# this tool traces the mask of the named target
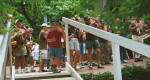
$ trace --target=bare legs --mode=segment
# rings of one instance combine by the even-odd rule
[[[43,72],[44,68],[44,59],[41,59],[40,62],[39,67],[39,71],[42,72]]]
[[[76,54],[75,59],[76,60],[73,60],[73,56],[74,52],[73,54],[74,50],[70,50],[70,58],[71,66],[74,68],[76,68],[76,66],[79,61],[80,56],[80,52],[79,51],[75,51]]]
[[[92,48],[91,48],[89,49],[88,50],[88,60],[91,66],[92,62]],[[97,56],[97,63],[100,64],[101,63],[100,58],[101,57],[100,50],[99,48],[94,49],[96,50]]]

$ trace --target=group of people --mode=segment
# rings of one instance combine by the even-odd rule
[[[42,28],[39,34],[39,41],[37,42],[33,42],[32,38],[32,34],[31,34],[33,30],[32,28],[28,28],[23,24],[21,20],[17,20],[15,23],[15,28],[16,26],[15,32],[16,32],[11,38],[13,47],[13,51],[15,58],[15,65],[16,73],[20,72],[19,71],[19,65],[21,65],[21,73],[28,72],[27,63],[27,57],[30,53],[30,59],[31,71],[33,72],[35,71],[34,67],[36,66],[36,62],[40,57],[39,68],[39,72],[43,72],[47,71],[44,68],[45,60],[49,59],[51,68],[49,70],[55,73],[61,72],[60,68],[62,61],[62,57],[65,56],[65,33],[64,29],[61,24],[57,18],[52,18],[50,22],[52,24],[48,25],[45,23],[41,24]],[[71,65],[75,70],[80,69],[81,64],[83,63],[86,54],[87,52],[88,58],[88,67],[90,70],[93,69],[93,60],[96,59],[97,61],[97,65],[96,63],[97,68],[105,68],[101,65],[106,64],[110,64],[112,59],[112,55],[111,42],[84,31],[75,27],[71,25],[69,25],[69,39],[70,59]],[[129,32],[130,30],[133,34],[132,39],[138,41],[140,40],[137,37],[142,35],[142,32],[150,32],[150,31],[147,26],[147,25],[137,19],[136,21],[131,23],[129,27]],[[105,25],[104,20],[100,19],[99,17],[95,18],[91,18],[87,15],[84,15],[83,19],[86,25],[109,32],[112,32],[110,28]],[[140,60],[140,55],[137,53],[133,52],[133,58],[135,58],[135,62],[136,61]],[[81,23],[81,18],[79,17],[73,17],[70,19],[78,22]],[[125,54],[127,57],[126,52],[127,51],[123,52],[122,51],[127,50],[121,47],[120,46],[121,52],[121,54]],[[94,52],[96,56],[92,57]],[[116,23],[120,20],[115,20],[117,21]]]
[[[50,26],[44,23],[40,26],[42,26],[42,30],[40,31],[39,38],[39,42],[33,42],[32,38],[32,34],[30,33],[34,30],[32,28],[28,28],[23,24],[21,20],[16,20],[15,25],[15,29],[14,32],[16,33],[11,36],[13,50],[13,54],[15,57],[15,67],[16,73],[22,72],[20,73],[28,72],[27,61],[27,57],[30,56],[30,58],[31,72],[35,72],[35,71],[34,67],[36,66],[36,62],[40,56],[39,71],[40,72],[44,72],[47,70],[44,70],[44,63],[46,59],[49,59],[51,64],[51,70],[56,73],[61,71],[56,67],[60,67],[62,55],[63,50],[62,45],[62,39],[65,40],[65,34],[63,29],[60,24],[59,20],[56,18],[51,20],[51,24]],[[19,71],[19,67],[21,64],[21,71]]]

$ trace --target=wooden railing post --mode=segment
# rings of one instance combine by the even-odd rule
[[[114,80],[122,80],[121,66],[120,52],[120,48],[118,44],[114,43],[112,43],[112,47],[113,57],[113,62],[114,66],[113,64],[114,68]]]
[[[67,57],[67,61],[70,65],[70,54],[69,47],[69,43],[68,30],[68,25],[69,24],[65,23],[65,27],[66,37],[66,47]]]

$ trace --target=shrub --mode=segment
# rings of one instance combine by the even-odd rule
[[[114,80],[113,76],[114,75],[109,72],[104,72],[106,73],[100,74],[100,73],[95,75],[90,73],[91,74],[81,74],[81,77],[85,80]]]
[[[122,70],[122,76],[123,80],[150,80],[150,62],[148,62],[145,67],[143,66],[134,66],[136,65],[129,66],[125,66]],[[100,73],[95,75],[91,73],[89,74],[81,74],[81,77],[85,80],[114,80],[114,78],[113,74],[109,72],[104,72],[106,73],[100,74]]]

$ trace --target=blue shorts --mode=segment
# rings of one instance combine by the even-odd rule
[[[80,51],[81,56],[83,53],[84,55],[83,48],[83,43],[79,43]]]
[[[62,55],[63,51],[62,47],[49,47],[48,50],[48,56],[52,56],[58,58],[62,58]]]

